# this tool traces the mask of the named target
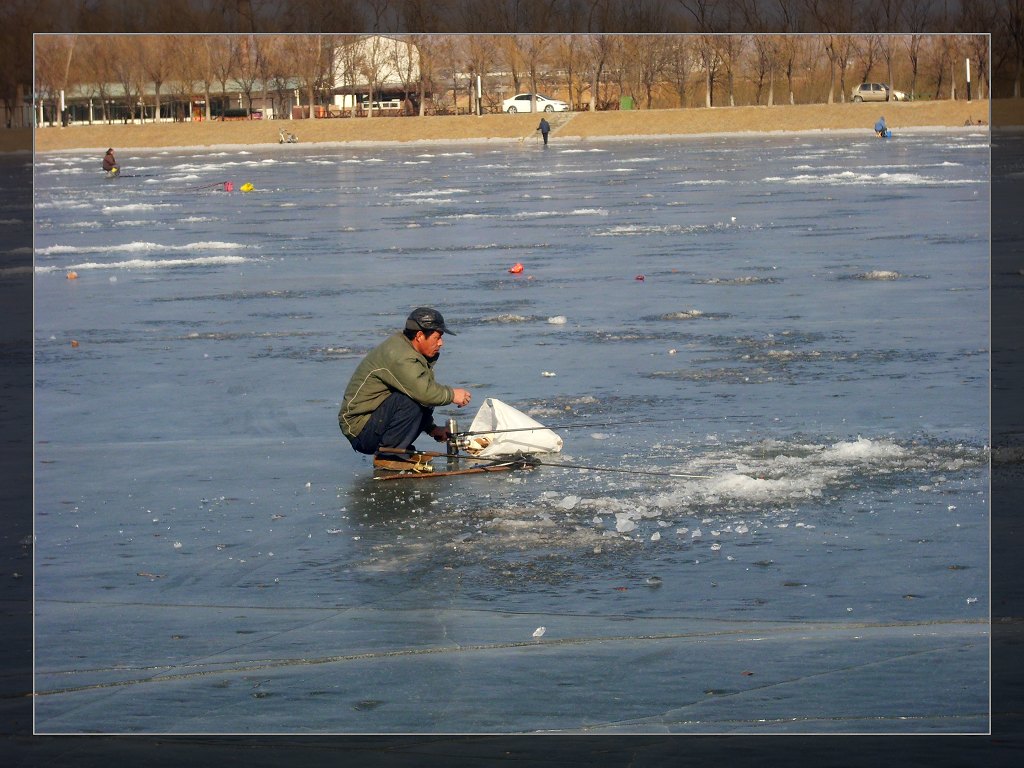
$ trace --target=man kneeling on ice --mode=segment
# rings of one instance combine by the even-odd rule
[[[430,307],[418,307],[407,318],[404,331],[396,333],[368,353],[356,369],[346,389],[338,417],[340,428],[355,450],[365,454],[375,454],[374,466],[387,469],[429,471],[429,467],[411,444],[420,433],[427,433],[440,443],[450,438],[448,428],[433,424],[433,408],[454,402],[459,408],[467,405],[471,398],[469,390],[441,385],[435,381],[433,369],[443,345],[443,334],[450,333],[441,314]]]

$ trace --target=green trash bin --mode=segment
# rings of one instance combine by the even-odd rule
[[[620,96],[620,102],[619,106],[620,110],[630,110],[634,109],[635,104],[634,99],[630,96]]]

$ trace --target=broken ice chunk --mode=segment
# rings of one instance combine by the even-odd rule
[[[629,532],[636,528],[636,524],[630,517],[628,513],[616,513],[616,530],[621,533]]]

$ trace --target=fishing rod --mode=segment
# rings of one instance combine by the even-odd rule
[[[519,454],[518,458],[530,466],[547,466],[551,467],[580,469],[593,471],[614,472],[630,474],[688,479],[710,479],[712,475],[693,474],[605,467],[561,462],[549,462],[540,460],[535,457]],[[449,458],[479,462],[493,463],[502,457],[476,457],[468,455],[433,451],[425,451],[396,448],[379,448],[378,452],[396,454],[408,454],[431,458]]]
[[[502,460],[504,457],[477,457],[472,455],[433,451],[413,450],[406,448],[399,448],[379,447],[376,452],[381,453],[416,456],[428,458],[438,458],[442,457],[446,458],[486,463],[492,463],[498,460]]]
[[[184,191],[198,191],[207,189],[211,189],[215,187],[220,187],[232,183],[229,181],[220,181],[212,183],[198,186],[184,188]]]

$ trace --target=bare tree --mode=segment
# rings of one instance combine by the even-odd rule
[[[367,28],[367,20],[364,13],[365,3],[360,0],[289,0],[285,3],[279,3],[275,11],[281,19],[280,29],[301,34],[318,34],[331,33],[336,34],[353,33]]]
[[[144,77],[154,86],[154,103],[155,109],[154,116],[155,122],[159,122],[161,111],[161,90],[170,75],[174,50],[173,46],[177,44],[177,38],[162,36],[145,36],[138,38],[140,63]]]
[[[296,78],[300,89],[304,91],[309,108],[307,118],[312,119],[315,114],[315,95],[318,87],[327,77],[332,65],[332,55],[338,56],[340,60],[333,63],[342,67],[346,77],[352,78],[359,65],[350,58],[358,54],[358,39],[351,36],[335,37],[316,34],[313,35],[291,35],[284,38],[281,45],[282,67]]]
[[[609,55],[606,65],[605,91],[602,98],[607,108],[618,108],[622,102],[622,97],[635,95],[632,88],[636,87],[631,84],[632,64],[627,43],[630,35],[612,35],[608,37],[612,43],[609,50]]]
[[[932,12],[932,5],[935,0],[907,0],[904,9],[904,17],[907,29],[911,33],[905,41],[911,72],[909,91],[912,99],[916,96],[921,64],[921,49],[926,37],[926,31],[934,20]]]
[[[458,64],[459,53],[455,38],[448,36],[443,36],[432,41],[431,70],[437,84],[433,101],[433,108],[435,112],[457,112],[458,92]],[[446,91],[439,83],[451,80],[452,86],[452,99],[449,105]]]
[[[574,109],[583,102],[583,95],[590,85],[585,76],[586,72],[585,53],[586,39],[580,36],[571,34],[559,36],[555,46],[556,69],[563,73],[568,100]]]
[[[194,49],[195,61],[197,68],[197,81],[201,84],[204,101],[204,117],[208,122],[211,117],[211,89],[216,77],[212,47],[213,39],[209,36],[202,36],[197,39],[197,44]]]
[[[725,72],[727,95],[729,106],[735,106],[735,72],[744,44],[744,37],[740,35],[721,35],[714,38],[719,59]]]
[[[972,83],[977,83],[977,90],[971,93],[971,97],[986,98],[988,93],[989,57],[987,31],[995,28],[998,18],[998,12],[995,6],[996,0],[977,0],[969,3],[961,3],[958,27],[967,34],[963,36],[964,49],[976,68],[972,67]]]
[[[897,33],[904,30],[906,0],[875,0],[868,5],[869,16],[878,20],[878,31]]]
[[[395,12],[400,21],[396,28],[400,28],[415,32],[417,37],[428,34],[442,32],[446,27],[457,28],[451,22],[453,12],[454,0],[396,0]]]
[[[420,37],[415,35],[396,37],[396,44],[391,53],[390,67],[397,75],[402,85],[405,101],[405,109],[409,110],[409,96],[415,86],[418,90],[421,79],[419,46],[415,43]],[[484,68],[481,72],[487,72]]]
[[[723,31],[725,25],[722,21],[721,10],[727,10],[724,6],[732,5],[726,0],[676,0],[692,20],[696,31],[704,34],[708,34]]]
[[[366,113],[366,118],[371,118],[373,114],[373,107],[374,99],[389,57],[388,46],[384,38],[378,35],[371,35],[361,41],[362,51],[360,73],[366,82],[368,91],[368,101]]]
[[[989,99],[989,51],[988,40],[985,35],[980,34],[966,35],[965,41],[970,57],[976,68],[972,67],[972,82],[977,83],[977,89],[971,93],[971,98]]]
[[[796,103],[794,80],[804,40],[800,35],[783,35],[778,38],[779,42],[779,51],[782,68],[786,77],[788,94],[788,102],[792,105]]]
[[[999,9],[998,28],[1003,30],[1003,35],[1006,40],[1006,57],[1012,70],[1011,80],[1012,84],[1012,96],[1019,99],[1022,95],[1022,81],[1024,81],[1024,0],[1008,0]]]
[[[256,82],[259,78],[258,51],[254,35],[244,35],[234,39],[234,48],[235,60],[233,80],[245,97],[246,109],[251,117],[252,109],[252,97]]]
[[[502,63],[509,74],[513,94],[519,93],[522,89],[521,84],[525,67],[524,56],[520,48],[518,37],[512,35],[501,35],[496,38]]]
[[[858,39],[858,43],[853,52],[858,61],[860,68],[859,75],[859,82],[868,81],[871,76],[871,72],[875,65],[876,60],[878,56],[878,36],[873,34]]]
[[[395,22],[394,11],[396,10],[393,6],[392,0],[363,0],[362,4],[366,10],[368,16],[369,28],[375,35],[379,34],[395,28],[394,20]]]
[[[488,71],[490,58],[484,36],[472,35],[458,40],[457,53],[454,61],[455,69],[466,75],[467,105],[469,113],[475,113],[481,106],[482,102],[478,101],[475,85],[477,76],[481,76]]]
[[[34,0],[6,0],[2,12],[3,22],[0,26],[0,95],[7,112],[7,128],[21,128],[30,124],[29,115],[21,108],[25,102],[25,94],[31,92],[33,56],[33,32],[45,32],[49,29],[42,21],[49,18],[47,3]]]
[[[834,104],[836,72],[842,53],[839,48],[838,42],[839,36],[830,34],[821,38],[823,50],[828,61],[829,73],[829,83],[827,99],[828,104]]]
[[[716,45],[713,34],[724,27],[721,14],[722,7],[730,3],[721,3],[717,0],[677,0],[691,20],[694,27],[699,34],[696,43],[697,57],[704,75],[705,107],[711,107],[714,103],[714,88],[719,68],[722,63],[721,55]]]
[[[847,72],[853,57],[855,46],[854,38],[849,35],[843,35],[838,38],[837,43],[837,57],[840,93],[842,102],[846,101],[849,89],[847,86]]]
[[[525,67],[530,82],[531,100],[531,112],[537,112],[536,99],[538,91],[538,81],[546,72],[547,57],[552,47],[551,43],[552,39],[551,35],[536,34],[525,36],[517,36]]]
[[[103,37],[85,36],[80,39],[80,45],[83,49],[80,59],[81,70],[79,76],[82,82],[90,83],[100,106],[100,118],[102,122],[109,123],[112,118],[109,107],[111,99],[111,92],[110,87],[115,79],[113,64],[115,53]],[[90,119],[94,119],[95,115],[94,109],[90,109]]]
[[[440,47],[445,38],[433,35],[417,35],[411,37],[418,51],[419,69],[418,92],[418,113],[420,117],[426,114],[426,106],[428,91],[432,94],[434,90],[434,81],[437,70],[437,62],[440,56]]]
[[[959,37],[946,38],[946,45],[943,52],[945,55],[943,58],[944,69],[948,67],[949,77],[949,100],[957,100],[957,76],[958,66],[961,60],[963,51]]]
[[[221,87],[221,115],[228,101],[227,90],[227,81],[233,78],[235,70],[235,55],[234,44],[231,37],[216,35],[207,39],[207,48],[209,52],[211,71]],[[208,101],[208,113],[209,111],[209,99]]]
[[[195,95],[197,82],[201,80],[203,40],[194,36],[173,37],[174,46],[170,50],[174,53],[169,58],[169,82],[173,96],[178,102],[186,105],[184,115],[176,110],[172,116],[175,121],[191,117],[193,99]]]
[[[767,106],[773,106],[774,102],[775,45],[773,35],[752,35],[748,55],[750,62],[745,69],[755,88],[754,104],[761,104],[764,96]]]
[[[113,49],[112,69],[117,83],[122,87],[125,110],[125,123],[130,122],[134,120],[141,104],[143,74],[136,37],[114,37],[107,40],[107,44]]]
[[[272,100],[274,118],[288,117],[287,107],[291,102],[291,93],[294,86],[294,73],[290,59],[284,52],[284,44],[289,36],[282,36],[273,35],[264,38],[261,42],[261,58],[263,65],[260,76],[265,78],[265,90],[272,90],[273,96],[267,96]]]
[[[714,88],[721,62],[719,52],[715,44],[713,35],[702,34],[698,36],[696,44],[698,57],[704,77],[705,95],[705,107],[714,107]]]
[[[628,74],[627,80],[630,84],[631,95],[635,98],[638,93],[643,93],[644,108],[649,109],[653,108],[653,94],[655,86],[664,79],[669,50],[664,46],[665,36],[653,35],[631,35],[623,38],[623,63]]]
[[[590,98],[589,107],[590,111],[594,111],[599,107],[600,97],[599,92],[607,64],[611,60],[618,40],[610,35],[589,35],[585,38],[584,51],[585,65],[589,73],[590,79]],[[602,102],[601,107],[607,108]]]
[[[669,37],[666,43],[666,61],[665,66],[666,76],[672,84],[678,107],[682,108],[686,106],[687,89],[691,66],[691,54],[687,36],[674,35]]]
[[[879,45],[879,50],[886,67],[886,82],[890,88],[895,88],[893,69],[893,63],[895,52],[895,36],[890,34],[878,35]]]
[[[274,46],[274,36],[254,35],[252,39],[255,58],[255,67],[262,93],[262,103],[265,107],[270,100],[269,93],[271,74],[271,50]]]
[[[50,122],[63,117],[60,113],[60,94],[68,89],[71,73],[71,66],[77,39],[76,35],[42,35],[37,38],[36,51],[35,79],[37,90],[46,95],[51,103]]]

